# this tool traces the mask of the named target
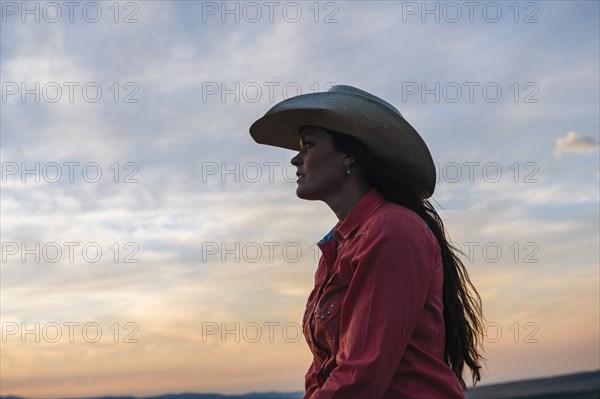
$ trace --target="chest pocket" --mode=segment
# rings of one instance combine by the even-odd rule
[[[319,300],[318,304],[315,309],[315,314],[314,316],[317,323],[322,325],[327,324],[337,316],[339,312],[340,304],[339,272],[335,272],[331,277],[327,283]]]
[[[335,294],[326,301],[322,301],[315,311],[315,317],[319,323],[323,324],[327,324],[334,319],[339,312],[339,294]]]

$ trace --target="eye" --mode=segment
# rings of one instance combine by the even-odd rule
[[[313,143],[309,141],[305,141],[304,143],[303,141],[303,149],[307,150],[313,146]]]

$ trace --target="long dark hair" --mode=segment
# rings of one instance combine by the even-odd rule
[[[483,336],[483,315],[481,299],[457,253],[462,253],[449,240],[441,218],[429,201],[422,196],[423,189],[417,178],[417,171],[413,170],[409,173],[399,173],[369,151],[362,141],[352,136],[327,130],[333,138],[333,146],[338,151],[350,155],[360,164],[369,184],[377,189],[387,200],[401,205],[417,213],[427,224],[435,235],[440,246],[444,272],[443,295],[445,334],[445,361],[451,368],[458,379],[463,389],[467,389],[463,376],[463,371],[465,364],[470,368],[474,386],[480,379],[480,361],[484,359],[479,351]],[[412,166],[407,164],[407,169]]]

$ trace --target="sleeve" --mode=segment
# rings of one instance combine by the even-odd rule
[[[414,329],[422,312],[432,279],[437,242],[433,242],[430,234],[410,218],[398,213],[377,217],[363,235],[353,262],[354,273],[341,309],[340,330],[340,347],[336,358],[338,366],[331,372],[325,384],[312,395],[310,399],[380,399],[389,387]]]
[[[316,362],[313,359],[313,361],[305,376],[305,395],[303,399],[309,399],[318,387],[316,376],[318,369]]]

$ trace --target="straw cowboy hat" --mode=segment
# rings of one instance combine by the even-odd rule
[[[436,181],[435,168],[432,157],[426,144],[416,130],[408,123],[397,109],[387,102],[367,92],[351,86],[338,85],[332,87],[327,91],[300,95],[285,100],[275,105],[261,118],[254,122],[250,128],[250,135],[258,143],[299,151],[300,147],[299,133],[302,126],[316,126],[353,136],[364,142],[369,149],[387,163],[396,173],[411,173],[422,188],[424,198],[430,197],[433,193]]]

